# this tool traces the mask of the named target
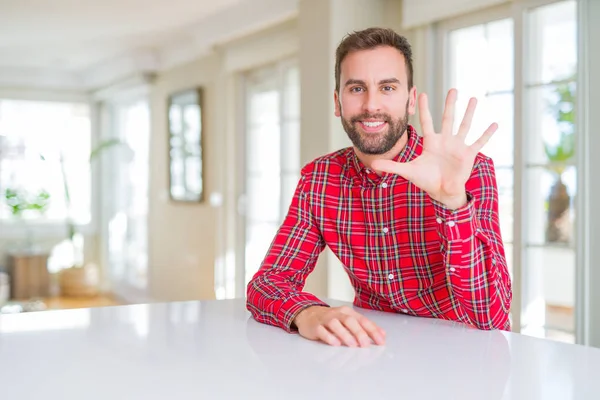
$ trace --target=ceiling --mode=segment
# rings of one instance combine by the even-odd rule
[[[164,70],[207,53],[215,44],[267,26],[295,14],[298,0],[18,0],[0,0],[0,87],[45,87],[87,90],[100,87],[132,73]]]

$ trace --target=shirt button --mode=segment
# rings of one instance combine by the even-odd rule
[[[405,309],[400,310],[404,313],[408,313],[408,311],[409,310]]]
[[[450,270],[451,272],[455,272],[456,271],[454,267],[451,267]]]
[[[391,272],[388,276],[389,281],[390,280],[394,279],[394,274],[391,274]]]
[[[385,189],[386,187],[387,189],[388,184],[387,186],[387,182],[386,184],[385,182],[381,184],[381,187]]]
[[[442,223],[442,219],[438,217],[439,218],[436,218],[437,223],[440,224]]]
[[[492,264],[496,265],[495,264],[497,263],[496,259],[492,259]]]
[[[450,227],[454,227],[456,225],[454,221],[449,221],[447,225]]]
[[[390,230],[386,227],[383,228],[383,233],[388,233],[389,231]]]

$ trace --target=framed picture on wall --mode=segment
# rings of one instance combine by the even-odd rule
[[[194,88],[175,93],[169,96],[168,102],[169,152],[169,190],[171,200],[179,202],[200,202],[204,201],[203,162],[203,157],[202,88]]]

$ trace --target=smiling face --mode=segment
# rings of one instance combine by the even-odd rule
[[[409,115],[413,115],[415,111],[416,95],[416,87],[409,88],[407,69],[403,54],[392,46],[381,46],[368,50],[359,50],[351,52],[341,61],[339,91],[334,93],[335,115],[341,117],[342,125],[356,149],[365,155],[380,155],[389,152],[400,140],[407,128]]]

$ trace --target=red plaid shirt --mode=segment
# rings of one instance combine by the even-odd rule
[[[509,316],[512,293],[498,219],[498,196],[494,167],[490,158],[480,154],[476,158],[471,176],[466,185],[468,204],[452,212],[409,181],[394,174],[379,176],[361,163],[352,148],[347,148],[315,160],[304,167],[287,216],[275,237],[261,266],[247,287],[247,307],[255,319],[291,331],[292,321],[298,313],[309,306],[326,304],[315,296],[303,291],[305,281],[314,268],[319,255],[327,245],[342,262],[356,292],[354,306],[424,317],[432,317],[462,322],[483,329],[510,329]],[[407,145],[394,160],[406,163],[422,153],[422,140],[413,127],[409,125]]]

